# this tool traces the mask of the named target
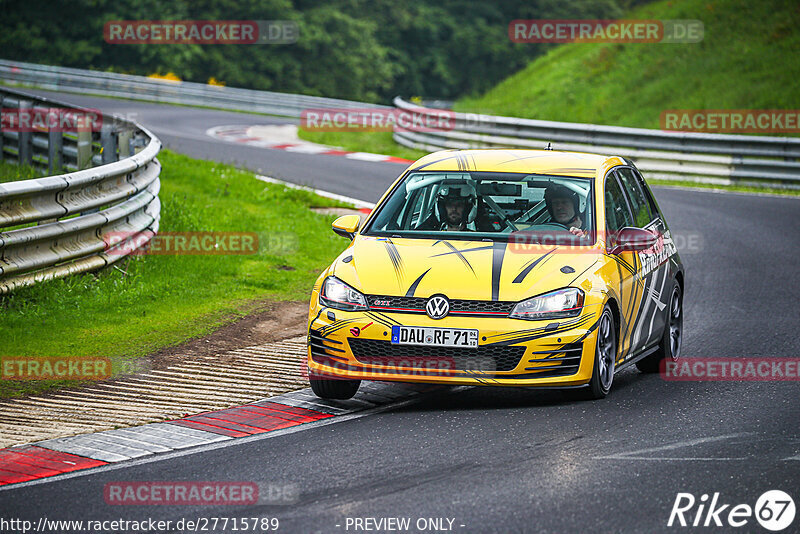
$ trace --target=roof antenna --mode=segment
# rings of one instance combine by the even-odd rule
[[[552,151],[553,149],[550,142],[548,142],[548,143],[544,150],[550,150]]]

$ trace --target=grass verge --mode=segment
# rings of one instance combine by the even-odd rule
[[[329,230],[334,216],[311,212],[310,207],[345,205],[309,192],[257,181],[251,173],[226,165],[189,158],[166,150],[161,153],[161,232],[201,231],[259,232],[261,247],[257,255],[199,256],[139,256],[120,261],[118,267],[91,274],[78,275],[23,289],[0,298],[0,360],[16,356],[94,356],[111,358],[116,372],[122,370],[132,360],[207,333],[247,313],[260,301],[306,299],[317,275],[347,244]],[[0,381],[0,397],[20,396],[68,384],[62,381]]]
[[[38,178],[45,175],[33,167],[29,166],[20,166],[0,160],[0,183],[24,180]]]

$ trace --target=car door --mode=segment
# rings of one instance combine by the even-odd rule
[[[650,197],[646,193],[641,176],[631,167],[619,167],[615,171],[630,204],[635,226],[652,231],[661,238],[656,246],[647,250],[637,252],[638,278],[643,284],[643,291],[641,309],[634,320],[631,345],[634,349],[634,353],[658,343],[661,337],[665,323],[665,310],[671,289],[671,283],[663,246],[664,224]]]
[[[630,251],[625,251],[609,255],[616,265],[617,274],[619,279],[618,298],[621,317],[619,347],[618,354],[622,357],[630,353],[632,337],[632,327],[638,312],[642,291],[642,286],[638,279],[638,259],[635,253]],[[634,226],[633,217],[628,200],[618,180],[616,173],[612,170],[607,173],[604,186],[605,210],[606,227],[605,232],[606,248],[610,251],[615,245],[615,235],[621,228]]]

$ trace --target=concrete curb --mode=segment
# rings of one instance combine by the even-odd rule
[[[436,386],[395,383],[364,382],[354,399],[343,401],[323,400],[315,396],[309,388],[268,398],[236,407],[191,415],[171,421],[42,441],[30,444],[0,449],[0,487],[41,479],[75,471],[90,469],[106,465],[208,444],[266,433],[406,401],[414,397],[440,388]]]

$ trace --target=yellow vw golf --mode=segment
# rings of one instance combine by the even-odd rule
[[[663,361],[679,359],[682,341],[684,269],[663,216],[648,186],[635,166],[623,157],[552,151],[489,149],[436,152],[413,163],[394,183],[364,221],[357,215],[342,216],[333,223],[333,231],[353,241],[317,279],[311,295],[308,331],[308,369],[311,388],[321,398],[342,399],[353,397],[363,380],[472,385],[583,388],[590,399],[607,396],[616,371],[634,364],[643,372],[657,372]]]

